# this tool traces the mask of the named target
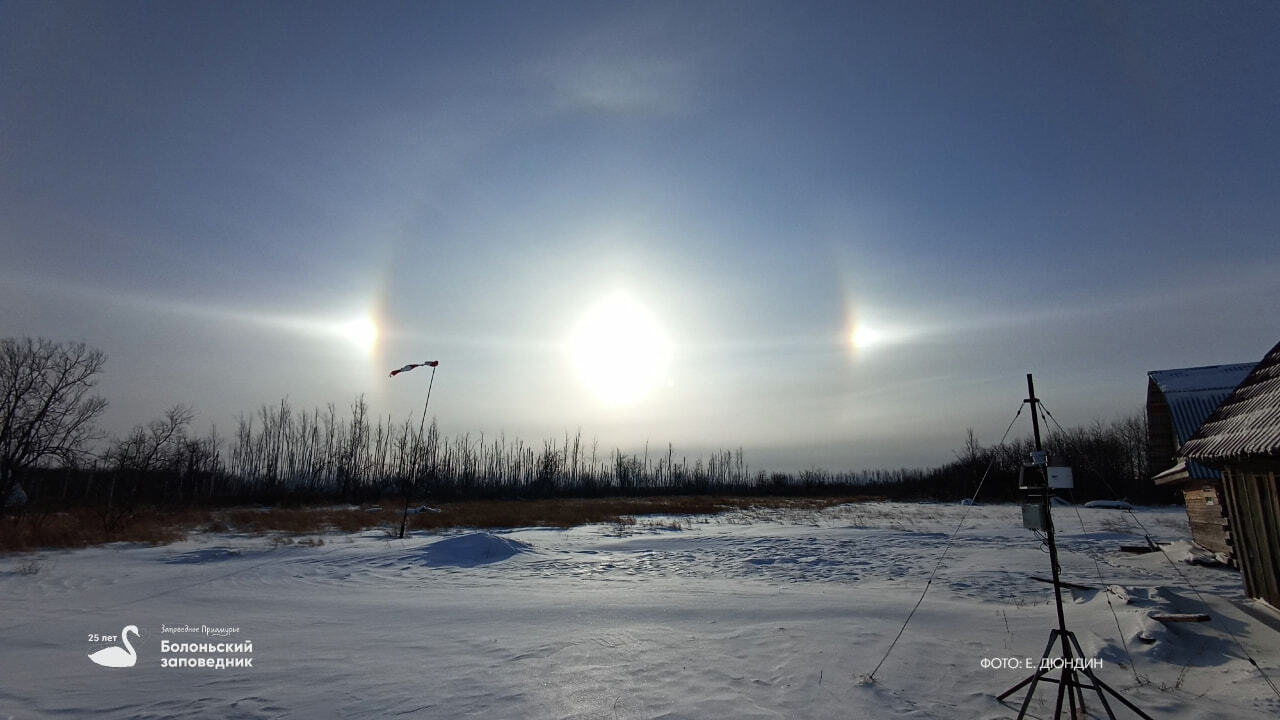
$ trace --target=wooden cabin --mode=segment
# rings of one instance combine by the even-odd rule
[[[1152,478],[1157,486],[1175,487],[1183,492],[1193,542],[1221,556],[1228,562],[1234,564],[1231,542],[1231,533],[1221,494],[1221,476],[1217,470],[1178,457],[1178,451],[1199,429],[1204,421],[1255,367],[1255,363],[1245,363],[1152,371],[1148,373],[1148,386],[1146,407],[1148,431],[1148,467],[1161,471]]]
[[[1180,454],[1187,460],[1220,470],[1223,501],[1231,531],[1233,550],[1248,595],[1280,609],[1280,487],[1276,484],[1280,470],[1280,344],[1277,344],[1208,418],[1194,436],[1183,444]]]

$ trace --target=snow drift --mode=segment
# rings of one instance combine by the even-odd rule
[[[423,554],[428,566],[437,567],[447,566],[468,567],[499,562],[531,550],[531,546],[527,543],[485,532],[476,532],[440,540],[428,546]]]

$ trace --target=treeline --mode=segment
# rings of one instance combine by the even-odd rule
[[[973,495],[986,472],[979,501],[1016,499],[1018,472],[1032,448],[1029,437],[985,448],[970,431],[954,461],[937,468],[835,473],[817,469],[788,474],[751,469],[741,448],[693,458],[677,455],[672,445],[629,452],[584,441],[580,431],[533,444],[501,435],[442,436],[435,421],[373,417],[362,396],[341,411],[332,404],[323,409],[295,410],[286,399],[239,417],[231,435],[192,435],[193,409],[180,405],[120,438],[106,439],[95,433],[93,423],[107,403],[87,393],[104,361],[101,353],[79,345],[8,339],[0,341],[0,506],[57,509],[81,507],[127,510],[136,506],[263,503],[366,502],[392,497],[430,500],[511,499],[667,494],[783,495],[869,493],[892,498],[955,500]],[[1140,502],[1173,500],[1153,488],[1146,465],[1146,427],[1140,415],[1120,421],[1048,433],[1045,445],[1056,463],[1075,466],[1075,500],[1124,497]]]
[[[979,501],[1015,500],[1018,496],[1018,473],[1033,447],[1030,437],[984,447],[970,431],[955,460],[936,468],[834,472],[814,468],[793,474],[751,469],[741,448],[694,458],[676,454],[672,445],[630,453],[584,441],[581,432],[533,445],[516,438],[467,434],[444,438],[434,420],[424,424],[371,416],[363,398],[358,398],[342,413],[334,406],[297,412],[286,399],[239,418],[233,434],[224,438],[215,431],[198,438],[189,434],[193,413],[181,405],[112,443],[104,454],[88,457],[88,464],[31,472],[23,486],[31,503],[61,507],[190,504],[365,502],[406,495],[421,500],[518,499],[665,494],[795,495],[862,492],[900,499],[956,500],[973,496],[983,481]],[[1054,463],[1074,466],[1074,500],[1124,497],[1136,502],[1169,502],[1175,498],[1155,492],[1146,465],[1146,431],[1141,416],[1049,433],[1044,444]]]
[[[233,434],[224,438],[214,430],[201,438],[189,435],[193,412],[177,405],[159,418],[112,442],[104,454],[84,456],[88,463],[28,471],[23,487],[29,503],[62,506],[90,506],[264,502],[366,502],[394,496],[439,500],[510,499],[665,494],[806,494],[836,492],[888,481],[888,476],[807,471],[795,475],[751,470],[741,448],[694,458],[676,454],[672,445],[635,452],[600,448],[598,441],[584,442],[581,432],[533,445],[519,439],[466,434],[444,438],[434,419],[428,424],[371,416],[362,396],[340,414],[335,405],[299,412],[286,400],[239,417]]]
[[[1126,499],[1134,503],[1165,504],[1180,500],[1175,491],[1153,485],[1147,459],[1148,436],[1145,416],[1141,413],[1108,423],[1097,422],[1085,427],[1055,428],[1045,434],[1041,444],[1052,464],[1072,467],[1074,488],[1059,494],[1078,502],[1100,499]],[[957,500],[977,495],[978,501],[1011,501],[1020,499],[1019,480],[1023,465],[1028,462],[1035,445],[1030,435],[993,446],[982,446],[970,428],[961,450],[955,452],[956,460],[936,468],[901,472],[894,477],[891,495],[902,498]]]

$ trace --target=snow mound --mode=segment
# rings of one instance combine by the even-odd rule
[[[532,549],[530,544],[485,532],[478,532],[458,536],[438,541],[427,547],[424,554],[428,566],[453,566],[466,567],[503,561]]]

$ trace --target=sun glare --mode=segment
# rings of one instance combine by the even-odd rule
[[[376,344],[379,333],[377,325],[368,316],[346,323],[340,327],[340,333],[350,342],[366,354],[371,353]]]
[[[865,325],[859,325],[850,335],[850,342],[855,350],[865,350],[880,344],[885,341],[885,334],[876,329]]]
[[[877,318],[871,324],[856,318],[852,323],[852,327],[848,330],[846,340],[849,350],[855,355],[878,353],[919,339],[921,335],[921,327]]]
[[[631,405],[645,398],[663,381],[671,355],[670,341],[655,316],[648,308],[626,294],[616,293],[592,305],[578,320],[571,330],[567,348],[568,354],[581,382],[604,402],[614,406]]]

